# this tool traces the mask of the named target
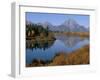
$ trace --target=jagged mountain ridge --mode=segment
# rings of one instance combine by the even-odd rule
[[[49,30],[54,31],[61,31],[74,32],[85,32],[90,31],[88,29],[90,28],[85,28],[85,27],[79,24],[74,20],[73,19],[69,19],[65,21],[61,24],[57,26],[55,26],[48,22],[41,23],[37,23],[37,25],[41,25],[45,28],[47,28],[48,26]],[[30,24],[32,24],[31,21]],[[29,22],[28,21],[28,23],[29,23]],[[34,24],[34,23],[33,22],[33,24]]]

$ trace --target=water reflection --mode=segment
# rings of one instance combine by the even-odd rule
[[[28,48],[32,50],[35,49],[36,50],[37,49],[41,49],[45,50],[51,47],[53,44],[55,40],[45,41],[38,41],[26,40],[26,48]]]
[[[55,42],[57,40],[60,40],[66,47],[70,47],[70,48],[75,46],[76,45],[81,42],[86,42],[84,41],[88,42],[90,40],[88,38],[78,37],[71,36],[67,36],[67,37],[63,35],[64,36],[58,36],[60,35],[56,36],[55,35],[56,40],[52,40],[48,41],[42,41],[30,40],[26,40],[26,48],[28,48],[32,50],[35,49],[36,50],[37,49],[41,49],[45,50],[51,47]],[[59,44],[59,46],[60,46],[60,45]]]
[[[82,42],[84,42],[84,40],[90,40],[87,38],[75,36],[69,36],[61,35],[63,36],[56,35],[56,37],[55,35],[56,39],[61,41],[68,47],[73,47],[79,43]]]
[[[56,40],[46,41],[37,41],[27,40],[26,43],[26,63],[28,64],[29,63],[33,63],[31,62],[35,59],[38,59],[46,61],[48,60],[48,61],[52,60],[55,55],[59,52],[64,52],[68,53],[73,51],[85,45],[89,44],[89,39],[88,38],[84,38],[71,36],[68,37],[64,36],[56,36]]]

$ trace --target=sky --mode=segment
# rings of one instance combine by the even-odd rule
[[[56,13],[58,14],[54,13],[42,13],[30,12],[26,12],[26,21],[33,22],[34,23],[38,23],[49,22],[54,25],[58,25],[62,24],[65,20],[72,19],[73,19],[79,24],[87,28],[89,27],[89,15],[85,15],[73,14],[60,14]]]

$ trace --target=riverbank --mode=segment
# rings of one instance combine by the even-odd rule
[[[66,54],[62,52],[58,53],[57,57],[56,55],[55,57],[52,62],[53,63],[48,64],[53,66],[54,65],[72,65],[85,64],[89,64],[90,63],[89,58],[89,45],[87,45],[81,48],[66,55]]]
[[[30,67],[43,66],[51,66],[64,65],[74,65],[85,64],[89,64],[90,63],[89,58],[89,45],[85,45],[87,46],[83,46],[82,48],[78,49],[77,50],[70,53],[67,53],[67,54],[63,52],[60,52],[56,54],[58,55],[54,55],[56,56],[50,61],[36,60],[33,60],[31,64],[26,64],[26,67]]]
[[[85,37],[89,37],[89,32],[54,32],[55,35],[59,34],[60,35],[74,36]]]

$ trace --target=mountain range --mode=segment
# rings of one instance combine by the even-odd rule
[[[62,24],[56,26],[51,24],[52,23],[47,22],[41,23],[37,23],[37,25],[41,25],[45,28],[47,28],[48,26],[49,30],[54,31],[61,31],[74,32],[85,32],[89,31],[89,28],[85,28],[87,27],[81,25],[78,23],[73,19],[67,19],[69,20],[65,20]],[[26,24],[33,24],[31,22],[27,22]]]

